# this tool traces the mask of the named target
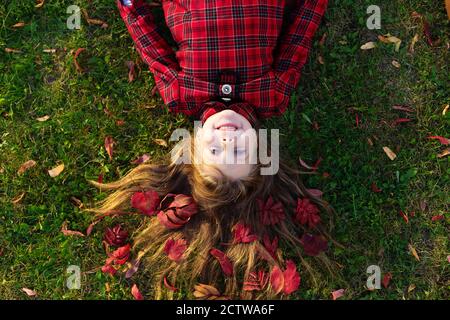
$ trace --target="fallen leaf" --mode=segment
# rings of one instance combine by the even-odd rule
[[[75,53],[74,56],[74,63],[77,71],[81,73],[85,71],[84,70],[79,64],[77,59],[81,53],[82,52],[86,50],[85,48],[78,48]]]
[[[415,290],[416,286],[415,284],[410,284],[408,287],[407,291],[409,292],[407,293],[413,292],[411,291]]]
[[[111,136],[107,136],[105,137],[104,146],[110,159],[111,161],[112,159],[113,153],[113,149],[115,142]]]
[[[378,38],[381,42],[386,43],[390,43],[395,44],[395,51],[398,52],[402,41],[398,38],[389,34],[383,36],[381,35],[379,35]]]
[[[259,238],[255,235],[251,233],[250,227],[245,225],[241,223],[237,223],[233,228],[234,241],[232,242],[237,243],[250,243],[258,239]]]
[[[176,240],[172,238],[171,238],[166,241],[164,248],[164,251],[167,255],[169,259],[176,262],[180,262],[182,260],[184,252],[185,252],[187,248],[187,244],[186,240],[182,239],[178,239]]]
[[[137,300],[144,300],[144,298],[142,294],[140,292],[136,284],[133,284],[131,291],[132,294],[136,301]]]
[[[48,172],[50,176],[51,177],[55,177],[59,175],[64,169],[64,164],[61,164],[49,170],[48,171]]]
[[[43,49],[43,52],[46,53],[50,53],[51,54],[56,53],[56,49]]]
[[[132,61],[126,61],[126,65],[127,65],[129,71],[128,74],[128,82],[130,83],[134,81],[136,77],[135,63]]]
[[[130,262],[132,263],[128,263],[128,269],[126,270],[125,277],[126,279],[130,278],[138,271],[140,264],[140,260],[138,259],[134,259]]]
[[[5,48],[5,52],[10,53],[22,53],[22,51],[18,49],[10,48]]]
[[[400,209],[399,213],[407,224],[409,223],[409,219],[407,215],[408,214],[406,214],[402,211]]]
[[[394,126],[398,125],[402,123],[412,122],[410,121],[413,119],[405,118],[399,118],[395,120],[394,121],[392,124]]]
[[[46,0],[36,0],[36,4],[35,7],[38,8],[42,7],[44,5],[45,1]]]
[[[30,168],[35,166],[36,164],[37,163],[33,160],[28,160],[19,167],[17,174],[20,175],[24,173],[24,172]]]
[[[159,145],[165,147],[169,146],[168,145],[167,142],[163,139],[154,139],[154,142]]]
[[[170,290],[174,292],[178,291],[178,289],[169,283],[166,277],[164,277],[163,280],[165,287]]]
[[[408,106],[402,105],[396,105],[392,106],[392,109],[397,110],[398,110],[406,112],[411,113],[415,112],[415,110]]]
[[[390,160],[394,160],[397,157],[395,153],[389,148],[385,146],[384,148],[383,146],[383,149],[386,154],[389,158]]]
[[[12,199],[12,203],[15,204],[19,203],[22,199],[26,193],[24,192],[22,192],[22,193]]]
[[[310,194],[311,195],[314,197],[322,197],[323,193],[321,190],[317,189],[307,189],[307,190]]]
[[[36,119],[37,121],[42,122],[47,121],[50,117],[47,115],[45,115],[45,116],[37,118]]]
[[[432,217],[431,220],[432,222],[439,221],[443,220],[444,219],[444,215],[436,215]]]
[[[219,263],[224,274],[229,277],[233,275],[233,266],[230,259],[227,257],[225,253],[215,248],[210,249],[210,253]]]
[[[445,148],[447,149],[444,149],[441,153],[437,154],[437,157],[440,158],[444,157],[450,154],[450,148]]]
[[[419,34],[415,34],[415,35],[412,40],[408,50],[410,53],[414,53],[414,49],[415,45],[419,39]]]
[[[67,226],[68,224],[68,222],[66,221],[64,221],[61,227],[61,232],[66,236],[78,236],[82,237],[86,236],[82,233],[78,231],[68,230]]]
[[[323,56],[319,54],[318,58],[318,62],[322,65],[326,64],[325,63]]]
[[[220,292],[214,287],[210,285],[203,284],[199,284],[194,286],[194,294],[193,292],[194,297],[198,298],[199,299],[208,299],[213,296],[219,297],[220,296]]]
[[[415,258],[418,261],[420,261],[420,259],[416,250],[411,244],[408,244],[408,247],[411,253]]]
[[[345,289],[338,289],[340,290],[336,290],[331,293],[332,295],[332,299],[335,300],[336,300],[341,297],[345,294]]]
[[[134,164],[139,164],[144,163],[150,159],[150,156],[147,154],[145,154],[141,156],[135,160],[130,163]]]
[[[371,186],[371,190],[376,193],[382,192],[383,191],[379,188],[377,186],[375,182],[372,182]]]
[[[19,22],[15,24],[11,27],[16,28],[21,28],[25,26],[25,23],[23,22]]]
[[[26,288],[22,288],[22,292],[23,290],[27,295],[31,297],[35,297],[37,295],[36,291],[35,291],[31,289]]]
[[[375,48],[376,46],[375,42],[371,41],[369,42],[368,42],[364,44],[359,48],[362,50],[369,50]]]
[[[441,136],[429,136],[426,138],[431,139],[435,139],[439,141],[442,145],[449,145],[450,143],[450,139],[445,138]]]
[[[446,106],[444,106],[442,113],[443,116],[445,116],[450,106],[448,103]]]
[[[383,284],[384,288],[387,288],[389,285],[390,281],[392,278],[392,274],[389,272],[385,274],[382,280],[382,286]]]
[[[392,62],[391,62],[394,67],[396,68],[400,68],[401,66],[401,64],[396,60],[392,60]]]
[[[142,214],[150,216],[157,213],[157,208],[160,203],[159,195],[156,191],[152,190],[141,192],[136,192],[132,195],[131,200],[131,206],[134,208],[139,210]]]
[[[432,47],[434,46],[434,43],[432,39],[430,28],[429,24],[426,19],[422,16],[423,32],[424,35],[429,46]]]
[[[319,45],[323,46],[325,43],[325,41],[327,37],[327,33],[325,32],[322,36],[319,42]]]

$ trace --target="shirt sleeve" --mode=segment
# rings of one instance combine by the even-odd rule
[[[285,30],[283,30],[280,36],[275,53],[273,67],[278,79],[278,90],[289,96],[299,83],[302,68],[306,61],[312,44],[312,40],[328,4],[328,0],[294,0],[288,16],[288,22]]]
[[[153,74],[159,91],[165,103],[170,107],[174,107],[178,98],[177,79],[177,75],[180,68],[173,50],[162,36],[161,31],[157,26],[151,11],[151,7],[143,0],[132,0],[132,5],[128,7],[122,4],[120,0],[116,0],[120,14],[136,46],[138,52]]]

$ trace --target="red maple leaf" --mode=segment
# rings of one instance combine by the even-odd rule
[[[267,284],[269,279],[269,275],[262,270],[259,270],[258,273],[254,272],[250,273],[248,278],[244,281],[243,290],[246,291],[260,291],[264,289]]]
[[[232,276],[233,274],[233,268],[232,264],[230,260],[226,255],[225,253],[215,248],[210,249],[210,254],[217,259],[222,269],[222,270],[226,276]]]
[[[288,295],[297,290],[300,284],[301,279],[299,273],[297,272],[295,263],[291,260],[286,260],[286,268],[284,272],[277,266],[273,267],[270,277],[270,281],[271,285],[275,292],[277,294],[283,291],[284,294]]]
[[[285,214],[283,206],[281,202],[274,202],[271,195],[265,203],[261,199],[257,199],[257,203],[259,208],[259,212],[262,224],[267,225],[274,225],[278,223],[285,218]]]
[[[169,259],[173,261],[178,262],[181,260],[183,255],[187,248],[187,245],[186,240],[182,239],[175,240],[171,238],[167,240],[165,244],[164,251],[168,256]]]
[[[248,227],[241,223],[239,223],[235,225],[234,230],[234,242],[237,243],[250,243],[258,239],[258,237],[257,236],[250,233],[250,227]]]
[[[312,228],[319,224],[321,220],[319,215],[319,211],[318,207],[314,204],[307,198],[301,199],[299,198],[297,202],[296,215],[295,217],[298,222],[303,225],[308,224],[309,228]]]
[[[139,210],[142,214],[150,216],[156,214],[157,208],[159,204],[159,197],[158,193],[152,190],[144,192],[136,192],[132,195],[131,200],[131,206],[134,208]]]
[[[311,256],[315,256],[319,254],[320,252],[325,251],[328,247],[328,243],[326,239],[322,236],[318,236],[307,233],[305,233],[300,240],[301,244],[302,243],[305,254]]]
[[[278,237],[276,236],[272,239],[274,240],[270,240],[269,236],[266,232],[263,237],[263,243],[264,247],[275,260],[276,260],[276,252],[278,248]]]

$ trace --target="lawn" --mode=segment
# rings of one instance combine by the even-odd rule
[[[302,282],[297,299],[330,299],[332,291],[343,288],[346,293],[341,299],[448,299],[450,285],[449,214],[449,157],[441,154],[449,147],[428,136],[449,137],[450,111],[443,110],[449,103],[449,25],[443,1],[398,0],[394,1],[330,0],[329,8],[319,30],[299,87],[292,97],[290,108],[282,117],[265,121],[266,128],[280,128],[285,156],[297,163],[298,157],[310,165],[322,158],[316,175],[305,175],[305,185],[324,191],[324,197],[335,209],[333,237],[345,248],[331,246],[327,254],[339,264],[344,282],[330,281],[316,285],[306,280]],[[141,278],[112,277],[99,271],[105,260],[102,238],[104,228],[121,221],[131,231],[141,220],[137,217],[109,218],[96,225],[90,236],[66,236],[60,231],[64,221],[70,230],[85,231],[93,219],[79,205],[90,206],[107,195],[87,183],[87,179],[114,181],[136,165],[131,162],[144,154],[158,160],[170,150],[155,139],[168,139],[175,128],[193,126],[190,118],[170,114],[157,96],[152,98],[153,77],[139,57],[112,0],[46,0],[40,8],[28,0],[14,0],[0,5],[0,299],[133,299],[129,288],[137,280],[145,297],[145,281]],[[367,268],[372,265],[379,266],[383,276],[390,273],[392,277],[388,287],[370,291],[366,288]],[[81,29],[69,30],[66,25],[68,7],[74,4],[85,10],[90,18],[104,21],[107,25],[88,23],[84,14],[81,19]],[[81,289],[71,291],[66,287],[67,267],[78,264],[82,270]],[[381,7],[381,30],[368,30],[366,7],[375,3]],[[377,36],[389,34],[402,40],[397,52],[395,44],[382,42]],[[112,161],[105,149],[104,140],[108,135],[115,140]],[[136,62],[136,74],[130,83],[127,61]],[[428,21],[433,47],[424,35],[422,21]],[[52,178],[47,171],[64,163],[64,171]],[[21,164],[34,159],[35,165],[22,173],[18,172]],[[382,148],[387,147],[397,156],[392,161]],[[29,297],[21,288],[29,288],[38,294],[34,297]],[[369,41],[377,46],[366,51],[360,48]],[[77,59],[81,73],[73,61],[78,48],[83,48]],[[418,39],[411,51],[411,43],[417,33]],[[422,20],[414,16],[413,11],[422,14]]]

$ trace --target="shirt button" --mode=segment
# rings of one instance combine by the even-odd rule
[[[227,84],[224,84],[222,87],[222,93],[226,95],[230,94],[232,92],[232,88],[231,85]]]

